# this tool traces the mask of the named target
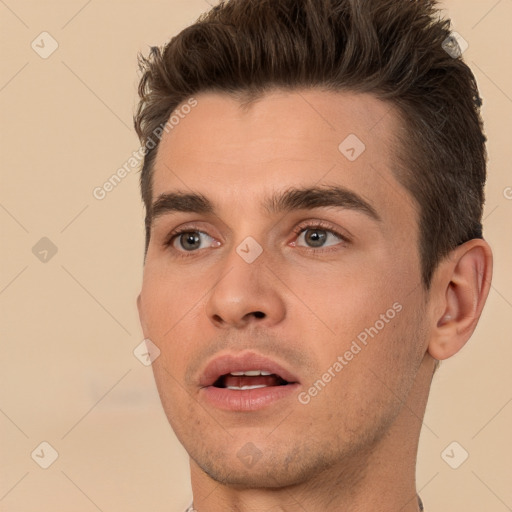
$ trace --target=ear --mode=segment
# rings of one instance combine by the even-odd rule
[[[474,332],[490,289],[492,274],[492,252],[487,242],[482,239],[473,239],[455,248],[439,265],[434,275],[431,286],[432,322],[432,327],[428,350],[429,354],[435,359],[440,360],[447,359],[459,351],[465,344]]]
[[[138,311],[139,319],[143,332],[145,338],[146,336],[146,331],[147,333],[143,310],[142,303],[141,293],[139,293],[136,300],[137,307]]]

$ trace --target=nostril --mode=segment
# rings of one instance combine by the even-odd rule
[[[266,318],[267,315],[261,311],[254,311],[244,315],[243,319],[240,319],[240,325],[250,320],[251,317],[257,318],[259,319]],[[223,318],[220,314],[212,314],[212,320],[215,324],[219,325],[231,323],[235,323],[235,320],[229,321],[231,320],[227,318]]]

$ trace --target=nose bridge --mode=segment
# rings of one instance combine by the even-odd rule
[[[268,325],[278,323],[284,316],[285,311],[283,299],[275,281],[268,267],[270,262],[265,250],[255,239],[248,237],[232,248],[224,263],[219,279],[209,295],[206,306],[206,312],[209,318],[217,327],[230,325],[240,327],[254,321],[263,321]]]

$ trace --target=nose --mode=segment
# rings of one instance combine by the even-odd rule
[[[278,281],[270,270],[265,261],[264,253],[250,264],[245,261],[234,251],[225,262],[221,276],[209,295],[206,305],[206,314],[215,327],[222,328],[232,327],[243,328],[253,323],[269,327],[277,324],[286,316],[285,304]]]

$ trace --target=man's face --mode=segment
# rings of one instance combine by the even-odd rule
[[[424,356],[428,341],[424,318],[426,296],[420,281],[417,206],[393,175],[393,135],[400,128],[393,109],[371,96],[309,90],[268,94],[245,111],[230,96],[206,92],[196,97],[197,105],[163,138],[159,146],[153,177],[153,202],[165,194],[200,195],[204,201],[160,199],[152,226],[139,305],[144,333],[162,352],[152,365],[162,404],[174,431],[196,465],[216,480],[233,485],[280,486],[306,481],[325,469],[356,459],[362,462],[400,413]],[[230,375],[236,373],[261,370],[263,375]]]

